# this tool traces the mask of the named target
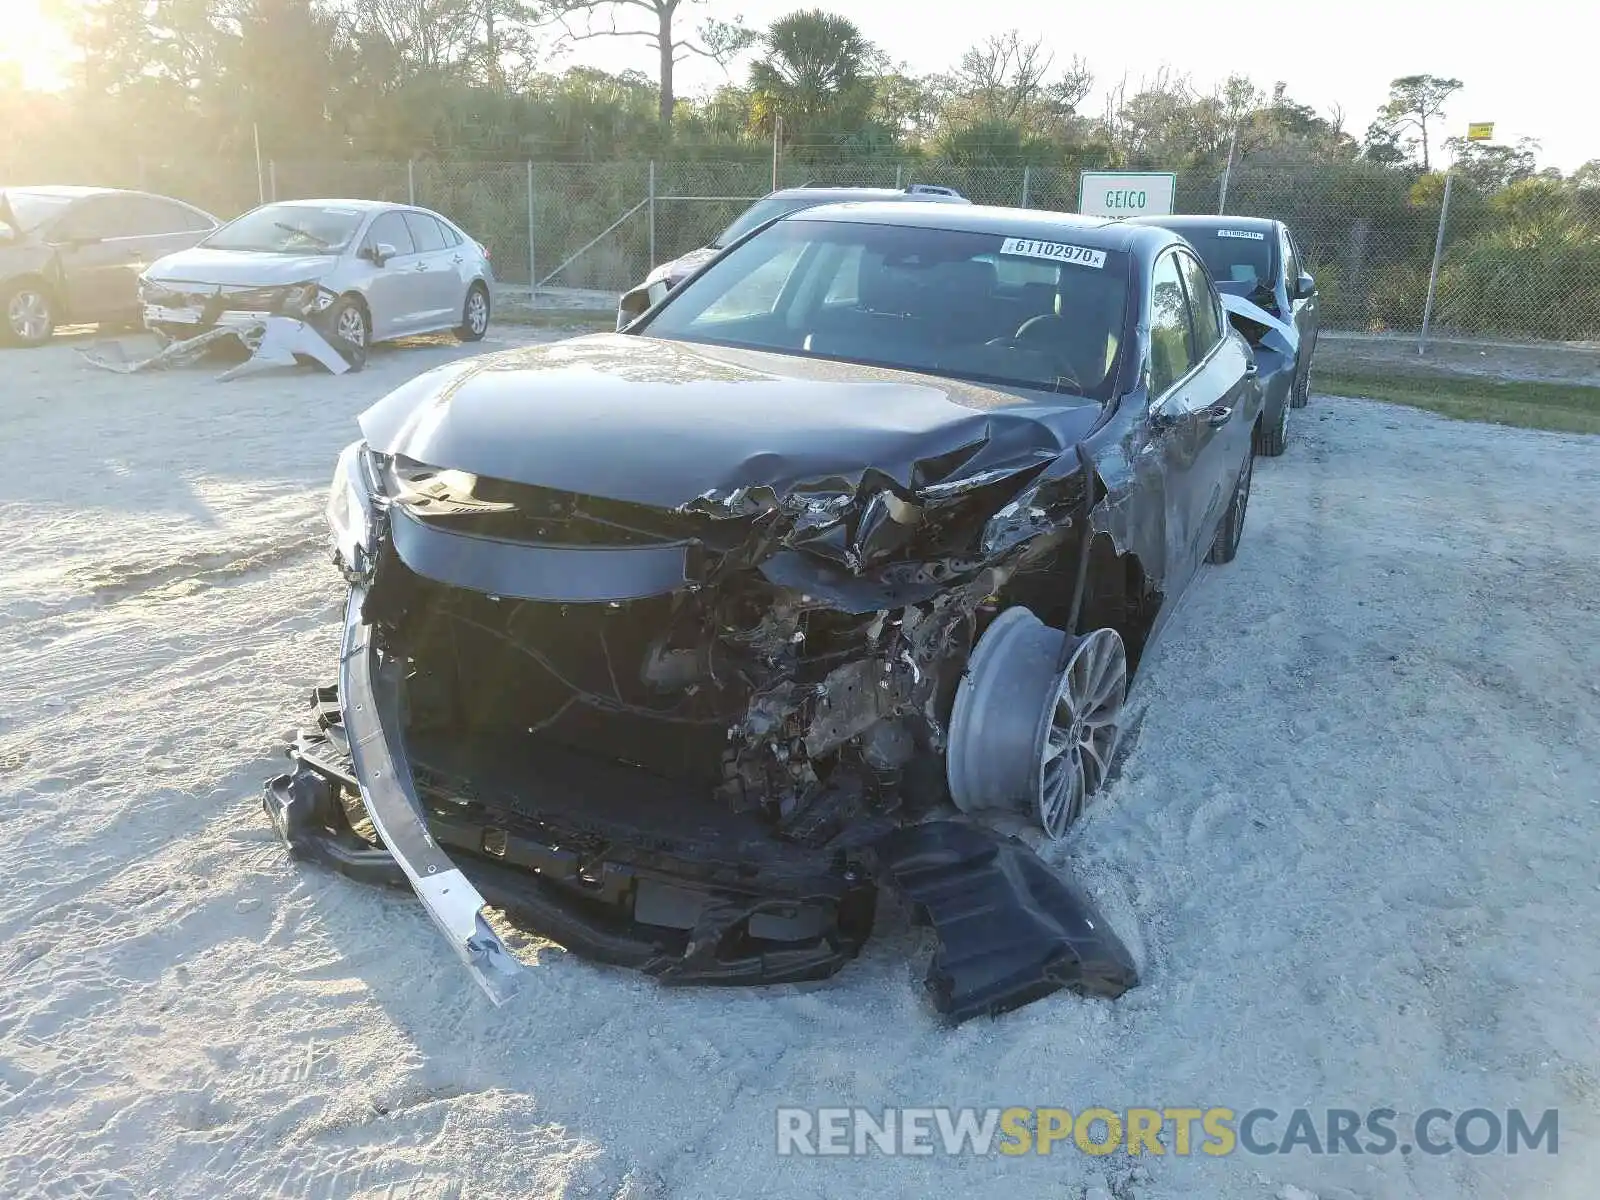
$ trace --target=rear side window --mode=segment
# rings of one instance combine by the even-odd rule
[[[446,243],[443,232],[437,221],[424,214],[408,212],[403,215],[405,223],[411,234],[417,252],[429,252],[445,248]]]
[[[1177,255],[1187,290],[1193,324],[1195,350],[1198,358],[1204,358],[1222,339],[1222,327],[1217,302],[1210,283],[1198,260],[1192,255],[1179,251]]]
[[[210,228],[209,223],[199,214],[179,204],[155,197],[131,196],[117,198],[115,204],[119,211],[119,220],[134,228],[136,234],[161,235],[200,231]]]
[[[401,213],[395,212],[386,212],[377,217],[370,228],[367,238],[367,243],[374,246],[385,244],[392,245],[397,255],[407,255],[416,252],[415,245],[407,224]]]
[[[1188,303],[1180,275],[1177,253],[1167,253],[1159,259],[1152,272],[1151,301],[1151,397],[1159,397],[1189,371],[1196,359],[1193,344]]]

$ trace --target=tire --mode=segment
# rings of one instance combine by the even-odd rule
[[[347,296],[341,298],[328,313],[327,327],[346,355],[352,372],[360,372],[366,366],[371,337],[371,320],[364,305],[354,297]]]
[[[1313,337],[1312,341],[1306,352],[1306,364],[1304,370],[1298,373],[1292,393],[1292,408],[1303,408],[1308,405],[1310,392],[1309,383],[1317,339]]]
[[[487,331],[491,316],[491,302],[488,290],[482,283],[474,283],[468,292],[463,306],[462,323],[455,331],[456,336],[463,342],[477,342],[482,340]]]
[[[0,343],[28,347],[43,345],[53,335],[57,322],[56,304],[49,291],[42,282],[35,280],[20,280],[0,289]]]
[[[1207,555],[1207,561],[1214,564],[1228,564],[1235,559],[1242,538],[1251,487],[1255,454],[1247,455],[1227,510],[1216,533],[1213,544]]]
[[[1258,424],[1253,435],[1253,452],[1266,457],[1278,457],[1284,453],[1287,445],[1289,420],[1292,404],[1289,397],[1285,397],[1279,419],[1269,427],[1266,423]]]

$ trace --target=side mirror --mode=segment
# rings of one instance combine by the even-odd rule
[[[363,248],[361,256],[372,262],[374,266],[381,268],[398,253],[397,248],[390,243],[379,243],[375,245],[369,245]]]
[[[1297,285],[1297,298],[1307,298],[1315,293],[1315,285],[1314,278],[1308,273],[1302,271],[1298,278]]]

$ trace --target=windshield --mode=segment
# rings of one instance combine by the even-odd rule
[[[816,206],[826,202],[825,198],[803,197],[769,198],[756,202],[710,243],[711,248],[723,248],[766,221],[778,216]]]
[[[243,215],[202,241],[201,245],[212,249],[272,253],[338,253],[348,246],[362,223],[363,213],[358,209],[333,205],[296,204],[270,204]]]
[[[1212,230],[1181,230],[1196,248],[1214,278],[1220,283],[1232,282],[1248,284],[1252,292],[1259,288],[1272,289],[1274,278],[1273,251],[1274,239],[1261,230],[1224,227]]]
[[[54,194],[12,190],[0,192],[16,218],[18,228],[23,231],[33,230],[63,212],[73,201],[73,197]]]
[[[684,285],[644,327],[645,335],[832,358],[1108,400],[1114,382],[1125,322],[1127,255],[1074,245],[1071,231],[1050,242],[982,233],[790,218],[764,230]]]

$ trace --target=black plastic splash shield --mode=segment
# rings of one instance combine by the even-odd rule
[[[1130,953],[1084,894],[1044,863],[1023,843],[980,827],[953,821],[936,821],[897,830],[878,843],[884,883],[897,889],[914,907],[915,919],[932,926],[939,940],[925,981],[937,1009],[955,1022],[1010,1011],[1063,988],[1093,997],[1114,999],[1139,982]]]

